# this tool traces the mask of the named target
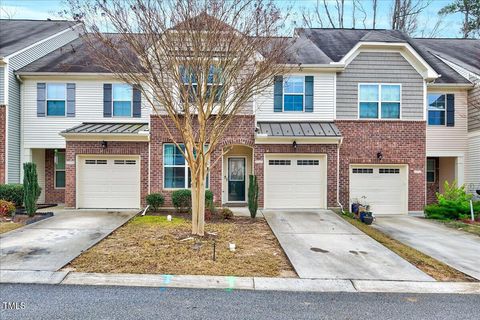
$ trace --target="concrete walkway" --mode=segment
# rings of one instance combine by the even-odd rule
[[[264,215],[300,278],[333,279],[388,280],[413,281],[434,281],[434,279],[424,273],[353,226],[331,211],[327,210],[318,210],[316,211],[263,211]]]
[[[55,271],[61,268],[87,249],[101,240],[136,214],[136,212],[116,212],[75,210],[77,211],[63,211],[55,212],[55,216],[10,232],[0,235],[0,270],[30,270]]]
[[[450,228],[444,226],[440,223],[422,218],[406,216],[383,216],[376,219],[375,227],[397,240],[402,242],[438,260],[443,262],[460,271],[475,278],[480,280],[480,237]]]

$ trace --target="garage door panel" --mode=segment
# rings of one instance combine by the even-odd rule
[[[270,155],[266,156],[265,175],[265,208],[321,208],[325,207],[326,197],[326,189],[325,156],[321,155],[303,155],[286,154],[282,155]]]
[[[95,156],[86,156],[84,157],[79,157],[79,165],[77,181],[77,189],[78,207],[83,208],[140,208],[140,163],[138,157],[126,156],[115,156],[111,157]]]

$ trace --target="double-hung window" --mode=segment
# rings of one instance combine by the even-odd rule
[[[174,189],[178,188],[182,189],[191,187],[191,173],[187,163],[185,159],[180,151],[175,144],[164,144],[163,163],[164,161],[164,189]],[[206,183],[206,187],[209,188],[209,177],[207,174]],[[184,145],[180,145],[183,152],[185,149]]]
[[[305,84],[305,77],[301,76],[289,76],[284,79],[283,90],[283,111],[289,111],[300,112],[304,111]]]
[[[427,168],[426,172],[427,178],[427,182],[435,182],[436,178],[436,160],[433,158],[428,158],[427,161]]]
[[[434,93],[436,94],[428,94],[428,125],[445,125],[446,113],[446,94],[440,94]]]
[[[201,76],[197,75],[194,71],[190,70],[183,66],[180,67],[180,72],[182,79],[183,84],[183,88],[181,91],[181,97],[183,102],[188,95],[188,100],[190,103],[194,103],[199,93],[199,81],[202,82],[203,81]],[[209,101],[213,94],[213,103],[219,103],[222,96],[223,90],[223,86],[221,73],[221,69],[214,66],[210,66],[206,81],[206,92],[203,93],[205,101]]]
[[[46,98],[46,108],[47,108],[46,112],[47,116],[65,116],[66,112],[66,84],[62,83],[48,83],[46,86],[47,91]]]
[[[113,100],[113,117],[132,117],[132,104],[133,90],[131,85],[127,84],[113,84],[112,87],[113,92],[112,96]]]
[[[392,84],[359,84],[359,118],[372,119],[400,119],[400,108],[401,92],[400,85]]]
[[[61,189],[65,188],[65,151],[61,151],[55,150],[55,188],[57,189]]]

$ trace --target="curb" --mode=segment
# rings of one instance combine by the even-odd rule
[[[267,291],[327,292],[389,293],[464,294],[480,294],[480,283],[476,282],[422,282],[400,281],[362,280],[319,279],[279,278],[253,277],[218,276],[178,275],[132,274],[85,273],[62,271],[53,272],[49,271],[28,271],[0,270],[0,283],[42,284],[63,285],[122,286],[172,288],[242,290]]]

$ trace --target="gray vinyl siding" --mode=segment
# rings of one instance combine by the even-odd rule
[[[469,91],[468,100],[468,130],[469,132],[480,131],[480,80],[476,82],[475,88]]]
[[[4,75],[4,71],[5,67],[4,66],[0,66],[0,105],[3,105],[4,103],[4,96],[5,86]]]
[[[337,78],[337,90],[336,119],[358,119],[358,83],[390,83],[401,84],[402,95],[401,98],[401,118],[405,120],[423,120],[423,108],[424,104],[423,99],[423,80],[421,76],[400,53],[392,52],[362,52],[346,67],[345,71],[338,73]]]
[[[78,30],[70,30],[62,34],[47,41],[41,43],[27,50],[9,58],[8,83],[8,90],[9,90],[7,107],[8,117],[8,183],[20,183],[20,171],[21,161],[20,157],[21,143],[21,116],[20,83],[16,78],[14,71],[36,60],[50,52],[70,42],[78,37]],[[38,39],[40,42],[42,39]]]

